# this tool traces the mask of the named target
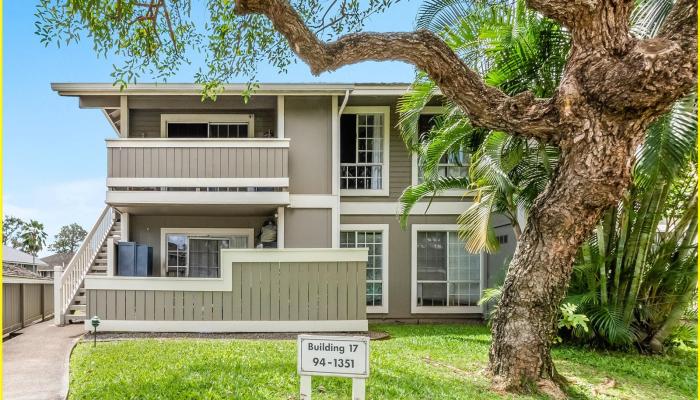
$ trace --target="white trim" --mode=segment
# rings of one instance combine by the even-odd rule
[[[120,218],[120,236],[119,241],[123,241],[125,242],[129,241],[129,230],[130,218],[129,213],[121,213]]]
[[[367,262],[368,249],[314,249],[296,248],[294,249],[226,249],[221,251],[221,278],[187,278],[165,277],[134,277],[87,275],[84,282],[86,289],[119,290],[181,291],[232,291],[233,274],[231,266],[233,262],[339,262]]]
[[[433,307],[417,306],[417,236],[418,232],[434,231],[441,232],[454,232],[459,230],[459,225],[453,224],[412,224],[411,229],[411,314],[452,314],[475,313],[483,313],[483,306],[439,306]],[[480,254],[480,284],[479,295],[483,293],[485,282],[484,283],[485,271],[485,255],[482,251]]]
[[[107,187],[289,187],[289,178],[285,177],[269,178],[163,178],[159,177],[155,178],[145,178],[137,177],[119,178],[109,177],[107,180]]]
[[[285,99],[283,95],[277,95],[277,114],[276,129],[277,127],[276,137],[279,139],[284,138],[285,112]]]
[[[101,320],[99,330],[103,332],[115,331],[132,332],[183,332],[206,333],[247,332],[340,332],[344,331],[363,332],[368,331],[368,320],[312,320],[290,321],[156,321],[134,320]],[[90,319],[84,321],[85,330],[93,330]]]
[[[165,278],[167,269],[166,265],[167,255],[166,235],[171,234],[178,234],[190,236],[213,235],[220,237],[247,236],[249,248],[254,248],[254,228],[160,228],[160,275]],[[222,258],[220,265],[220,269],[223,270],[224,263]],[[189,254],[189,245],[187,251]],[[192,279],[188,277],[185,279]]]
[[[418,183],[418,156],[415,152],[411,152],[411,185],[415,187]],[[425,106],[420,114],[423,115],[434,115],[443,114],[446,110],[446,108],[442,106]],[[449,189],[435,195],[441,197],[461,197],[465,196],[466,191],[458,189]]]
[[[113,121],[107,110],[110,109],[110,108],[103,108],[102,110],[103,114],[110,124],[119,137],[121,137],[121,133],[119,128],[117,128],[117,127]],[[115,108],[111,108],[113,110],[117,110]]]
[[[220,139],[197,139],[175,138],[131,138],[127,139],[106,139],[107,148],[183,148],[187,147],[202,148],[285,148],[289,148],[290,139],[286,138],[242,138]]]
[[[115,191],[111,190],[106,192],[106,204],[167,204],[176,205],[199,204],[242,204],[265,205],[284,205],[289,204],[289,192],[217,192],[161,191]]]
[[[125,138],[129,137],[129,117],[128,98],[125,94],[120,97],[120,129],[119,136]]]
[[[302,194],[289,194],[289,208],[334,208],[337,203],[337,196],[328,195]]]
[[[334,196],[334,203],[331,209],[331,248],[340,248],[340,196]]]
[[[281,206],[277,208],[277,248],[285,248],[285,207]]]
[[[287,248],[283,249],[226,249],[221,252],[227,257],[225,261],[254,263],[257,262],[271,263],[280,262],[366,262],[368,253],[367,248],[353,249],[311,248]]]
[[[401,205],[397,202],[375,202],[364,201],[360,202],[340,202],[340,211],[341,215],[399,215]],[[410,210],[410,215],[460,215],[473,204],[471,201],[445,202],[433,201],[435,202],[419,202]]]
[[[231,291],[232,287],[233,275],[231,266],[221,268],[221,277],[217,278],[153,277],[108,276],[96,275],[87,275],[84,281],[85,289],[90,290],[137,290],[160,291],[201,291],[205,292],[214,291]]]
[[[50,278],[28,278],[8,276],[3,276],[2,281],[3,283],[20,284],[43,284],[50,285],[54,284],[54,280]]]
[[[383,298],[382,306],[368,306],[366,313],[389,313],[389,253],[388,249],[389,245],[389,224],[341,224],[339,231],[382,231],[382,237],[382,300]]]
[[[382,165],[382,189],[378,190],[366,189],[340,189],[340,196],[389,196],[390,180],[390,144],[391,110],[389,106],[348,106],[343,109],[343,114],[375,114],[379,113],[383,114],[383,152],[382,156],[383,160]],[[340,170],[339,172],[339,180],[340,178]]]
[[[245,123],[249,126],[247,132],[249,138],[254,137],[254,114],[225,114],[161,114],[160,127],[161,138],[168,138],[167,131],[167,124],[170,123]],[[208,139],[199,139],[202,140],[210,140]]]
[[[116,268],[115,261],[116,263],[115,248],[115,243],[113,237],[108,237],[106,241],[107,251],[107,267],[106,276],[111,277],[115,275]],[[123,240],[126,241],[128,240]]]

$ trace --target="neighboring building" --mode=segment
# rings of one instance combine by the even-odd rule
[[[396,101],[408,90],[408,84],[263,84],[247,103],[240,96],[246,85],[228,85],[216,102],[202,101],[199,87],[187,84],[135,84],[122,91],[110,84],[52,84],[59,95],[79,97],[80,108],[101,109],[118,136],[107,140],[106,208],[63,278],[62,305],[66,320],[81,320],[85,314],[100,316],[105,330],[249,331],[366,330],[367,320],[420,321],[483,319],[483,308],[477,304],[483,290],[503,276],[503,265],[515,249],[514,233],[503,216],[493,218],[502,251],[496,254],[467,254],[457,234],[456,218],[471,204],[463,193],[449,193],[415,207],[405,230],[398,224],[398,198],[406,187],[420,181],[416,158],[407,151],[397,128]],[[138,265],[138,248],[114,247],[121,240],[151,247],[152,277],[119,276],[115,253],[123,250]],[[441,168],[443,175],[465,174],[467,169],[454,159],[446,159]],[[441,112],[437,104],[426,107],[419,129],[429,128],[431,115]]]
[[[2,255],[3,261],[3,267],[17,267],[22,268],[37,274],[42,268],[46,268],[49,266],[39,258],[5,245],[3,245],[3,251]]]
[[[54,273],[54,268],[58,266],[63,270],[67,267],[73,257],[74,252],[67,253],[57,253],[50,256],[44,257],[40,259],[47,264],[47,267],[39,267],[38,271],[42,276],[52,278]]]

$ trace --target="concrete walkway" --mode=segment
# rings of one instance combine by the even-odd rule
[[[53,400],[61,400],[67,398],[69,379],[68,371],[70,352],[76,342],[84,332],[83,324],[76,324],[56,327],[51,320],[30,326],[19,331],[17,336],[3,342],[3,365],[2,398],[9,400],[26,400],[30,399]]]

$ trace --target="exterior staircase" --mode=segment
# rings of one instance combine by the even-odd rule
[[[106,275],[108,268],[108,239],[113,239],[114,244],[120,240],[121,230],[120,216],[117,211],[107,206],[75,255],[59,278],[55,278],[54,288],[55,292],[55,316],[57,324],[83,322],[87,317],[87,298],[84,286],[84,280],[87,275]]]

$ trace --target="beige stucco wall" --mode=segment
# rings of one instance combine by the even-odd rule
[[[332,137],[331,130],[331,96],[286,96],[285,101],[285,137],[290,138],[289,162],[290,194],[331,194],[331,165],[332,161],[331,152]]]
[[[332,246],[331,235],[331,209],[316,209],[286,208],[284,224],[285,228],[285,248],[328,248]]]

